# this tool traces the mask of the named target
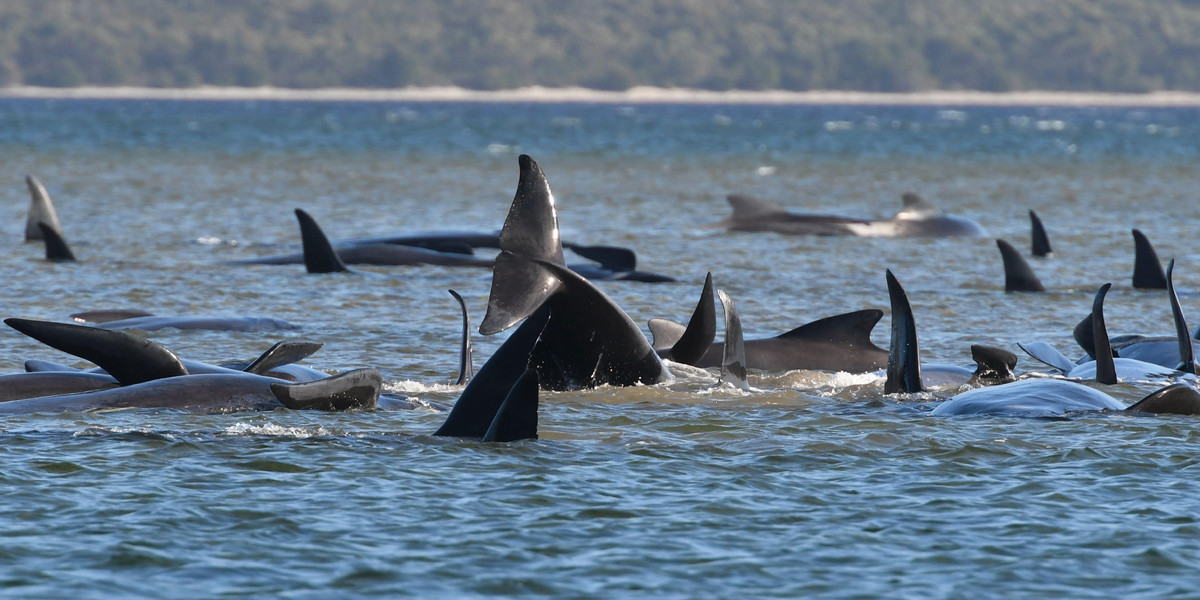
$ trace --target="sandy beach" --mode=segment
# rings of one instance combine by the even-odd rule
[[[383,89],[336,88],[308,89],[223,87],[207,86],[191,88],[102,87],[53,88],[47,87],[16,86],[0,88],[0,98],[212,100],[326,101],[512,102],[654,104],[889,105],[940,106],[1046,106],[1181,107],[1200,106],[1200,92],[1158,92],[1142,94],[1078,92],[1032,91],[998,93],[970,91],[930,91],[910,93],[878,93],[843,91],[714,91],[674,88],[636,87],[622,92],[604,91],[576,87],[568,88],[530,87],[506,90],[482,91],[453,87],[434,87]]]

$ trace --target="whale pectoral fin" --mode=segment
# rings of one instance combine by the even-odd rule
[[[722,290],[717,291],[723,307],[725,326],[725,338],[721,370],[721,382],[730,384],[743,390],[749,390],[744,341],[740,319],[732,299]]]
[[[1118,383],[1113,355],[1110,342],[1105,323],[1103,312],[1103,301],[1112,284],[1107,282],[1099,288],[1094,300],[1092,312],[1093,335],[1095,346],[1096,372],[1095,380],[1099,383],[1109,385]]]
[[[522,323],[481,367],[465,388],[441,427],[435,432],[434,436],[483,437],[488,431],[508,393],[528,369],[530,355],[551,314],[548,307],[537,311]]]
[[[656,350],[666,350],[671,348],[683,335],[686,330],[686,326],[666,319],[655,318],[648,321],[648,327],[651,333],[652,339],[652,348]]]
[[[1025,292],[1041,292],[1046,290],[1028,263],[1012,245],[1003,239],[997,239],[996,243],[1002,256],[1005,276],[1005,292],[1012,292],[1020,291]]]
[[[905,291],[889,268],[886,273],[891,309],[891,335],[886,379],[884,389],[884,394],[902,393],[915,393],[923,390],[916,325],[911,306]]]
[[[558,275],[544,264],[503,250],[495,260],[487,311],[479,327],[480,334],[491,335],[511,327],[534,312],[545,303],[548,298],[560,290],[564,284]]]
[[[1076,364],[1051,345],[1044,342],[1025,342],[1016,344],[1031,357],[1038,361],[1065,374],[1075,368]]]
[[[482,442],[508,442],[526,439],[538,439],[538,398],[539,386],[537,372],[533,369],[527,369],[509,390],[482,438]]]
[[[1031,209],[1029,212],[1031,223],[1031,252],[1034,257],[1046,257],[1053,253],[1046,231],[1041,220],[1035,211]]]
[[[1012,381],[1015,377],[1014,371],[1018,358],[1014,353],[1000,348],[975,344],[971,346],[971,353],[973,361],[978,365],[973,377],[974,380],[990,385]]]
[[[1132,229],[1132,233],[1135,243],[1135,262],[1132,282],[1133,288],[1146,289],[1167,289],[1166,276],[1158,256],[1153,246],[1145,235],[1139,229]]]
[[[671,347],[671,358],[677,362],[690,365],[696,364],[710,348],[715,338],[716,332],[715,309],[713,294],[712,275],[708,272],[702,291],[700,299],[684,331],[680,337]]]
[[[30,209],[27,218],[25,232],[25,241],[37,241],[43,239],[43,234],[38,224],[42,222],[58,233],[63,238],[61,225],[50,197],[45,187],[32,175],[26,175],[26,181],[31,197]]]
[[[1196,366],[1193,346],[1190,338],[1187,324],[1183,314],[1173,282],[1173,271],[1175,262],[1173,258],[1169,263],[1166,273],[1167,277],[1168,292],[1180,354],[1180,362],[1176,368],[1182,372],[1196,374]]]
[[[635,271],[637,267],[637,260],[635,252],[631,249],[622,247],[602,245],[587,246],[575,244],[569,244],[568,248],[580,256],[597,263],[604,269],[616,272],[626,272]]]
[[[786,208],[775,203],[746,195],[732,194],[725,197],[732,210],[731,220],[753,219],[787,212]]]
[[[76,258],[61,233],[61,230],[57,230],[48,225],[44,222],[38,222],[37,225],[42,234],[42,238],[45,244],[46,256],[47,260],[53,262],[75,262]]]
[[[122,385],[130,385],[163,378],[188,374],[187,370],[175,354],[157,343],[120,331],[102,329],[88,326],[8,317],[4,322],[18,331],[56,349],[89,361],[99,366],[112,376]]]
[[[334,376],[309,382],[295,384],[287,383],[271,383],[270,388],[275,397],[287,408],[294,410],[342,411],[356,409],[370,410],[376,407],[382,384],[382,377],[376,369],[357,369]]]
[[[301,209],[297,208],[295,214],[298,220],[302,238],[303,251],[306,268],[309,273],[321,273],[344,272],[349,271],[316,221],[306,212]]]
[[[244,369],[244,372],[263,375],[280,366],[292,364],[310,356],[319,350],[324,345],[318,342],[296,341],[282,341],[275,344]]]
[[[468,310],[464,300],[459,293],[454,290],[448,290],[460,306],[462,321],[462,329],[460,349],[460,366],[459,375],[456,382],[457,385],[464,385],[469,382],[474,375],[473,357],[470,330],[470,320]]]
[[[1128,412],[1136,412],[1158,414],[1200,415],[1200,393],[1185,382],[1181,382],[1164,387],[1149,394],[1139,401],[1125,409]]]

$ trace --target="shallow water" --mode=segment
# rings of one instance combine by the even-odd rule
[[[1147,233],[1164,260],[1174,257],[1185,312],[1200,306],[1200,256],[1194,249],[1200,122],[1196,109],[649,106],[518,104],[97,101],[4,100],[0,102],[0,153],[10,177],[0,215],[10,250],[3,256],[5,315],[61,320],[82,309],[141,308],[162,315],[254,314],[286,319],[301,326],[296,332],[245,333],[161,330],[149,335],[186,358],[249,360],[279,338],[301,337],[326,343],[306,364],[333,372],[367,365],[382,370],[389,389],[416,399],[416,411],[202,415],[141,411],[14,417],[0,424],[0,593],[18,597],[329,597],[913,597],[1194,597],[1200,546],[1197,420],[1188,417],[932,418],[927,411],[951,391],[884,397],[880,377],[825,373],[751,374],[752,393],[714,386],[716,373],[676,367],[676,380],[661,386],[542,394],[540,440],[493,446],[430,437],[456,397],[458,314],[447,288],[463,293],[476,320],[484,313],[491,272],[439,267],[361,268],[358,275],[309,276],[299,266],[225,266],[223,261],[293,250],[298,239],[292,208],[304,207],[336,238],[443,229],[496,230],[508,212],[522,151],[540,161],[555,191],[564,239],[633,247],[643,269],[674,275],[682,284],[600,283],[639,324],[654,316],[686,320],[707,270],[736,299],[748,337],[770,336],[828,314],[888,305],[883,270],[892,268],[911,295],[925,361],[969,365],[969,345],[1043,340],[1075,356],[1070,334],[1100,284],[1112,281],[1105,314],[1112,332],[1171,334],[1166,294],[1130,289],[1133,226]],[[1032,262],[1048,294],[1004,294],[999,254],[991,238],[924,240],[800,238],[705,229],[727,214],[726,193],[748,193],[798,209],[888,218],[908,189],[1028,250],[1030,207],[1045,220],[1057,255]],[[20,242],[28,201],[23,174],[37,175],[49,188],[80,263],[46,264],[40,246]],[[76,361],[12,332],[0,336],[0,369],[16,372],[27,358]],[[1105,390],[1132,403],[1159,384],[1138,381]],[[475,337],[480,363],[501,339]],[[887,346],[887,316],[873,338]]]

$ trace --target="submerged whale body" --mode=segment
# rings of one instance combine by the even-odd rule
[[[742,195],[731,195],[726,198],[733,211],[730,217],[711,226],[735,231],[758,232],[772,232],[796,235],[850,235],[862,237],[904,238],[909,237],[982,237],[987,235],[986,229],[969,219],[944,214],[933,205],[915,193],[909,192],[902,195],[903,209],[890,219],[872,220],[826,214],[806,213],[794,213],[775,203]]]

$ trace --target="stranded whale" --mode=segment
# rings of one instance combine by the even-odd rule
[[[709,227],[722,227],[734,231],[758,232],[763,231],[797,235],[852,235],[862,237],[904,238],[909,237],[945,237],[954,236],[981,237],[987,235],[986,229],[968,219],[944,214],[929,202],[912,192],[902,195],[903,207],[892,219],[872,220],[825,214],[793,213],[775,203],[742,195],[731,195],[726,198],[733,211],[730,217]]]

